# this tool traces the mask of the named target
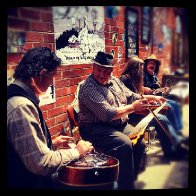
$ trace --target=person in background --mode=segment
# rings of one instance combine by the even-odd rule
[[[144,60],[144,86],[147,94],[152,93],[153,93],[155,89],[157,89],[161,88],[161,84],[160,83],[157,76],[159,72],[160,65],[161,63],[154,54],[153,54]],[[167,100],[167,102],[171,107],[172,111],[173,109],[173,114],[168,116],[168,118],[171,118],[171,122],[174,122],[173,125],[178,135],[183,136],[182,130],[183,130],[182,114],[181,109],[181,105],[176,100],[172,100],[168,93],[169,93],[170,89],[169,87],[164,87],[164,92],[162,93]]]
[[[155,101],[161,104],[165,101],[165,98],[151,95],[144,95],[144,99],[140,95],[132,92],[117,78],[112,75],[114,65],[113,62],[113,56],[107,53],[99,51],[94,60],[92,73],[80,86],[78,97],[79,107],[79,112],[78,116],[79,122],[79,130],[82,138],[91,142],[95,149],[112,156],[118,159],[120,163],[119,167],[118,190],[129,190],[134,189],[134,182],[138,175],[140,162],[146,146],[142,139],[138,140],[137,144],[133,145],[131,139],[127,136],[133,132],[133,127],[128,122],[128,114],[138,111],[143,110],[147,108],[144,102],[149,101]]]
[[[186,138],[179,136],[175,130],[174,126],[176,122],[175,119],[175,114],[173,110],[172,111],[172,106],[168,103],[168,99],[166,103],[168,107],[168,108],[165,115],[159,114],[157,114],[157,116],[175,142],[176,143],[171,143],[169,142],[170,138],[168,136],[154,118],[150,123],[149,126],[155,126],[162,148],[166,157],[173,158],[182,157],[186,156],[188,151],[185,150],[188,149],[186,145]],[[149,94],[148,89],[149,91],[149,89],[143,86],[144,80],[143,81],[144,74],[143,69],[144,61],[136,56],[133,56],[127,63],[122,73],[120,78],[124,85],[132,91],[139,94]],[[130,115],[129,113],[129,123],[134,124],[136,120],[137,124],[143,117],[143,115],[135,113],[131,113]],[[177,149],[173,151],[172,149]]]
[[[59,145],[66,143],[74,138],[67,136],[60,136],[52,141],[50,133],[45,122],[40,108],[39,107],[39,95],[44,94],[53,81],[53,78],[57,72],[57,67],[61,64],[61,59],[56,56],[48,47],[38,47],[28,50],[16,68],[13,76],[15,79],[13,83],[8,86],[7,91],[7,162],[8,166],[7,168],[8,188],[13,189],[54,189],[58,188],[58,183],[56,183],[58,170],[67,165],[71,161],[80,157],[93,150],[93,146],[90,142],[81,140],[73,149],[58,149]]]

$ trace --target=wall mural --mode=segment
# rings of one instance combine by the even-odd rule
[[[98,51],[105,51],[104,21],[104,6],[65,6],[63,7],[53,7],[53,12],[54,28],[56,44],[56,52],[57,56],[61,58],[63,62],[62,65],[75,64],[81,64],[85,63],[86,64],[91,63]]]

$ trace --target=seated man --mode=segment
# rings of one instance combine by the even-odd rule
[[[63,168],[69,163],[74,160],[85,155],[93,150],[93,146],[87,141],[79,141],[77,145],[72,149],[58,149],[58,146],[66,144],[74,138],[66,136],[59,136],[52,140],[50,133],[43,117],[41,109],[39,107],[39,95],[45,92],[52,83],[59,65],[60,67],[61,60],[49,48],[43,47],[36,47],[28,50],[16,68],[14,74],[14,82],[8,86],[7,91],[7,184],[10,189],[61,189],[57,182],[58,171]]]
[[[103,52],[98,52],[94,61],[92,74],[81,84],[78,97],[79,101],[79,130],[82,138],[91,142],[96,149],[100,149],[104,153],[110,155],[116,158],[120,161],[118,187],[121,190],[125,190],[134,189],[134,181],[137,176],[140,161],[145,149],[145,144],[142,140],[138,141],[136,145],[132,146],[132,142],[128,136],[133,131],[131,126],[128,122],[128,114],[138,111],[147,109],[147,106],[143,103],[147,101],[155,101],[161,104],[165,101],[165,98],[151,95],[144,95],[144,99],[138,94],[134,93],[124,86],[120,80],[112,75],[113,67],[113,56]],[[170,142],[165,141],[166,145],[170,146],[170,151],[177,150],[171,147]]]
[[[144,74],[143,78],[144,80],[144,93],[148,94],[150,93],[151,94],[155,92],[154,90],[157,89],[157,90],[162,86],[158,80],[158,77],[157,77],[161,63],[156,57],[154,54],[153,54],[148,57],[148,58],[144,60],[144,70],[143,68]],[[166,99],[167,97],[167,102],[173,111],[169,110],[168,111],[168,118],[170,119],[173,126],[177,134],[182,136],[182,129],[183,127],[181,109],[181,105],[176,100],[172,100],[172,97],[175,97],[168,94],[170,90],[170,88],[168,87],[164,87],[164,91],[160,93],[163,94]]]

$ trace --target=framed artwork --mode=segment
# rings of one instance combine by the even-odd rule
[[[125,25],[126,41],[126,58],[128,58],[135,55],[138,55],[138,11],[129,7],[127,7],[126,10],[126,21]]]
[[[43,94],[39,96],[40,103],[38,104],[41,106],[56,102],[55,86],[55,79],[53,79],[53,84],[48,87],[47,91]],[[7,86],[9,86],[12,82],[13,84],[14,79],[13,77],[14,71],[15,70],[7,70]]]
[[[8,31],[7,34],[7,53],[24,53],[26,52],[25,47],[25,39],[26,41],[25,33],[23,32]]]
[[[151,27],[152,29],[151,23],[152,13],[151,15],[152,11],[152,8],[150,7],[143,7],[141,8],[142,10],[142,15],[141,26],[142,24],[141,31],[142,29],[141,38],[141,42],[144,44],[148,44],[150,43],[151,33]]]
[[[59,7],[53,7],[53,16],[55,36],[56,48],[56,52],[57,56],[61,58],[63,62],[63,65],[78,64],[91,64],[94,58],[98,51],[105,51],[104,19],[104,7],[102,6],[61,6]]]
[[[40,103],[38,104],[41,106],[56,102],[55,87],[55,79],[53,79],[53,84],[48,87],[47,91],[43,94],[39,96]]]

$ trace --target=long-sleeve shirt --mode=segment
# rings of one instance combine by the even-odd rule
[[[81,85],[79,93],[79,105],[80,109],[79,116],[79,122],[81,126],[96,122],[105,122],[109,123],[113,125],[120,125],[128,121],[128,116],[126,116],[120,119],[116,120],[112,120],[116,114],[117,112],[117,108],[120,107],[127,105],[140,98],[140,95],[134,93],[127,88],[118,78],[111,76],[110,80],[108,85],[102,85],[97,82],[91,74]]]
[[[75,149],[66,149],[52,150],[48,148],[46,139],[42,129],[38,111],[34,104],[30,100],[25,97],[19,96],[15,96],[10,98],[7,102],[7,135],[8,139],[22,160],[27,169],[33,173],[40,175],[50,175],[56,172],[71,161],[79,157],[79,152]],[[19,81],[13,82],[18,85],[24,89],[29,95],[34,97],[35,102],[40,102],[29,87],[23,83]]]

